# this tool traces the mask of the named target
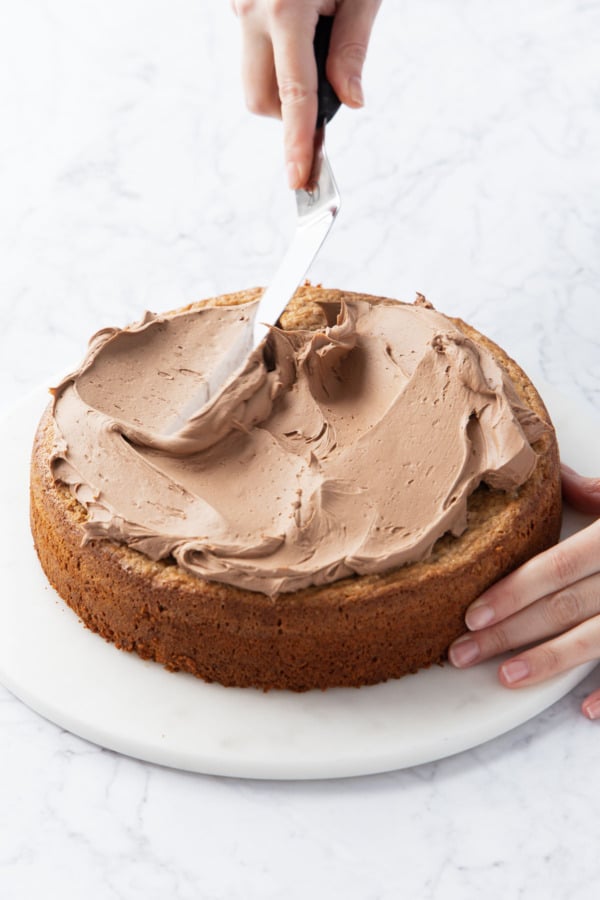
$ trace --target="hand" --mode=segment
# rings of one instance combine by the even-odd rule
[[[503,652],[542,640],[541,644],[518,654],[500,665],[499,678],[502,684],[510,688],[532,685],[584,662],[600,658],[600,520],[534,558],[491,587],[468,608],[465,620],[469,631],[450,646],[449,657],[453,665],[464,668]],[[575,509],[600,516],[600,479],[584,478],[568,467],[562,466],[563,496]],[[600,688],[585,698],[582,704],[582,712],[591,719],[600,718]]]
[[[294,190],[303,187],[309,178],[313,153],[313,141],[317,112],[317,74],[313,48],[313,39],[319,15],[335,15],[326,70],[327,78],[343,103],[354,108],[363,106],[361,75],[372,26],[381,0],[232,0],[232,5],[241,22],[243,41],[243,80],[248,108],[255,113],[283,118],[284,144],[289,186]]]

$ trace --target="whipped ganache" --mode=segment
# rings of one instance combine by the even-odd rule
[[[127,544],[155,560],[172,556],[180,567],[197,576],[272,595],[335,581],[353,574],[378,573],[425,558],[442,534],[460,535],[467,526],[467,499],[481,482],[509,492],[527,481],[538,459],[531,445],[548,427],[521,403],[510,380],[489,352],[469,338],[420,296],[414,305],[385,300],[374,304],[348,296],[345,302],[324,306],[330,325],[318,331],[271,329],[267,354],[257,353],[221,396],[171,430],[182,411],[205,383],[227,347],[251,327],[255,304],[198,306],[160,316],[150,314],[126,329],[105,329],[93,337],[82,365],[53,391],[56,441],[52,458],[54,479],[66,483],[88,513],[83,540],[108,539]]]

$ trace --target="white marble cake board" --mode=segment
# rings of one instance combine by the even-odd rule
[[[527,721],[566,694],[588,674],[596,663],[583,665],[542,685],[509,691],[497,681],[498,659],[461,672],[447,665],[372,687],[300,693],[227,688],[206,683],[185,674],[168,672],[160,666],[119,650],[85,628],[49,585],[35,555],[28,523],[28,470],[30,449],[36,425],[48,397],[40,388],[2,421],[3,446],[1,454],[5,478],[0,487],[0,682],[35,711],[65,729],[106,748],[150,762],[201,773],[252,778],[285,779],[331,778],[377,773],[432,761],[476,746]],[[591,475],[600,458],[600,424],[591,420],[589,414],[575,415],[572,404],[547,388],[542,392],[555,422],[564,459]],[[567,509],[563,537],[592,521]]]

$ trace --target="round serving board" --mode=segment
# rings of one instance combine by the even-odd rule
[[[48,584],[34,550],[28,522],[28,473],[30,448],[37,423],[49,395],[41,389],[26,399],[2,421],[3,446],[1,452],[4,473],[9,473],[0,486],[0,584],[0,681],[27,705],[56,724],[99,745],[147,761],[196,772],[243,777],[283,779],[329,778],[377,773],[430,761],[476,746],[532,718],[571,690],[595,665],[589,663],[539,686],[509,691],[497,681],[498,659],[461,672],[448,665],[422,670],[418,674],[371,687],[313,691],[301,694],[229,688],[207,684],[186,674],[168,672],[160,666],[121,651],[86,629]],[[564,459],[592,475],[600,455],[600,425],[547,388],[542,392],[555,422]],[[592,521],[566,509],[562,538]]]

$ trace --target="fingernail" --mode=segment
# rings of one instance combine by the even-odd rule
[[[300,187],[300,170],[298,165],[294,162],[287,162],[287,170],[288,184],[291,189],[295,190]]]
[[[523,660],[510,660],[502,665],[501,668],[503,679],[507,684],[513,684],[526,678],[530,673],[530,668],[528,663]]]
[[[477,643],[469,638],[456,641],[450,648],[449,653],[450,660],[456,667],[464,667],[474,662],[479,657],[480,653],[479,647]]]
[[[485,604],[481,604],[481,605],[473,607],[467,612],[466,619],[467,627],[473,630],[478,630],[487,626],[494,620],[494,613],[492,608]]]
[[[584,714],[591,720],[600,719],[600,700],[597,700],[584,705],[583,710]]]
[[[349,79],[348,88],[349,95],[353,103],[357,106],[364,106],[364,95],[361,81],[358,76],[353,76]]]

